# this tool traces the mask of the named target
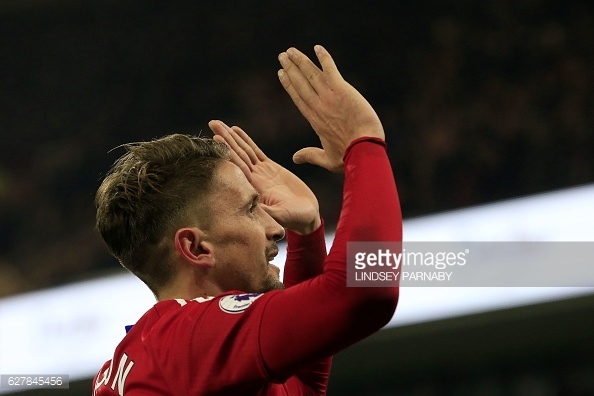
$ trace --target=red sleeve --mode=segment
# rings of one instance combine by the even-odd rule
[[[284,271],[283,283],[286,287],[290,287],[319,275],[323,273],[324,263],[327,255],[326,251],[324,227],[324,223],[322,218],[322,223],[316,230],[309,234],[305,235],[300,235],[290,230],[287,230],[287,256]]]
[[[292,287],[306,280],[311,279],[323,273],[324,265],[327,254],[325,241],[324,222],[322,218],[322,224],[312,233],[305,235],[300,235],[287,229],[287,259],[285,264],[283,284],[287,287]],[[326,394],[332,359],[328,357],[309,364],[296,372],[295,377],[290,378],[285,384],[288,394],[309,394],[322,395]]]
[[[372,138],[361,138],[352,143],[345,155],[345,180],[343,196],[343,206],[332,248],[324,264],[323,273],[311,279],[281,291],[271,292],[262,314],[259,342],[264,365],[271,377],[283,380],[307,364],[330,356],[342,349],[376,332],[390,320],[394,312],[398,298],[398,287],[378,287],[374,288],[348,287],[346,279],[347,241],[402,241],[402,221],[396,186],[383,141]]]

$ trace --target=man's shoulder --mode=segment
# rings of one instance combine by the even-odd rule
[[[246,315],[237,315],[240,314],[246,314],[261,310],[265,304],[265,300],[272,296],[275,292],[259,293],[249,293],[238,291],[229,291],[213,297],[199,297],[191,300],[181,299],[166,300],[158,303],[150,310],[146,314],[139,322],[140,325],[144,318],[148,319],[142,325],[156,328],[163,327],[171,329],[172,325],[180,320],[186,322],[186,328],[188,319],[194,324],[198,324],[204,314],[210,319],[220,318],[223,322],[227,319],[232,322]]]
[[[156,304],[147,314],[153,311],[160,317],[170,315],[174,315],[186,312],[186,309],[193,310],[197,310],[218,307],[221,312],[230,313],[239,313],[244,311],[249,307],[258,299],[266,294],[262,293],[247,293],[239,291],[229,291],[216,296],[200,297],[188,300],[184,299],[175,299],[162,301]]]
[[[197,389],[208,389],[230,383],[244,377],[252,380],[266,378],[266,371],[261,360],[260,347],[258,340],[262,314],[269,298],[275,295],[277,291],[262,293],[247,293],[239,291],[230,291],[214,297],[203,297],[189,300],[177,299],[160,301],[147,311],[143,316],[129,331],[117,348],[111,361],[106,362],[94,381],[96,388],[108,395],[112,384],[117,384],[116,377],[129,384],[144,384],[150,376],[150,384],[173,386],[177,383]],[[202,363],[200,373],[186,376],[187,372],[179,373],[175,367],[191,367],[198,357]],[[177,365],[167,364],[172,356],[176,357]],[[130,376],[126,375],[130,367]],[[168,380],[175,378],[175,383]],[[221,380],[214,382],[214,377]]]
[[[146,346],[160,346],[166,349],[186,344],[187,340],[199,333],[205,332],[207,333],[220,331],[240,324],[247,325],[260,317],[259,313],[263,311],[267,297],[275,293],[246,293],[239,291],[230,291],[214,297],[200,297],[188,300],[184,299],[175,299],[160,301],[150,309],[132,326],[128,326],[127,333],[118,346],[119,350],[142,349]]]

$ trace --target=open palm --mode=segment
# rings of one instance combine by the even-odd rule
[[[260,201],[263,208],[280,224],[284,227],[303,234],[309,233],[317,228],[320,224],[319,207],[316,197],[307,185],[295,175],[266,156],[263,152],[241,128],[235,126],[231,128],[220,121],[212,121],[208,124],[215,135],[213,139],[227,144],[231,149],[231,161],[241,169],[247,178],[261,196]]]

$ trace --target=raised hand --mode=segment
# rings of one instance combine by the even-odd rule
[[[297,163],[311,163],[339,173],[344,169],[343,157],[346,149],[353,140],[366,136],[385,139],[383,127],[376,113],[364,97],[353,87],[343,79],[329,53],[321,46],[313,47],[322,67],[321,71],[306,55],[293,47],[279,55],[279,60],[283,68],[278,73],[281,83],[299,109],[319,136],[323,149],[310,147],[299,150],[292,159]]]
[[[321,223],[318,202],[314,194],[305,183],[292,173],[266,156],[262,151],[242,129],[235,126],[231,128],[222,122],[217,120],[209,121],[209,126],[213,132],[215,140],[226,143],[231,149],[231,161],[240,168],[260,195],[260,204],[276,221],[284,227],[302,234],[307,234],[318,228]]]

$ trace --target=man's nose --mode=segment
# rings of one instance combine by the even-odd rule
[[[275,241],[279,241],[285,238],[285,229],[269,214],[265,210],[261,210],[265,213],[263,215],[264,217],[266,233],[267,238]]]

